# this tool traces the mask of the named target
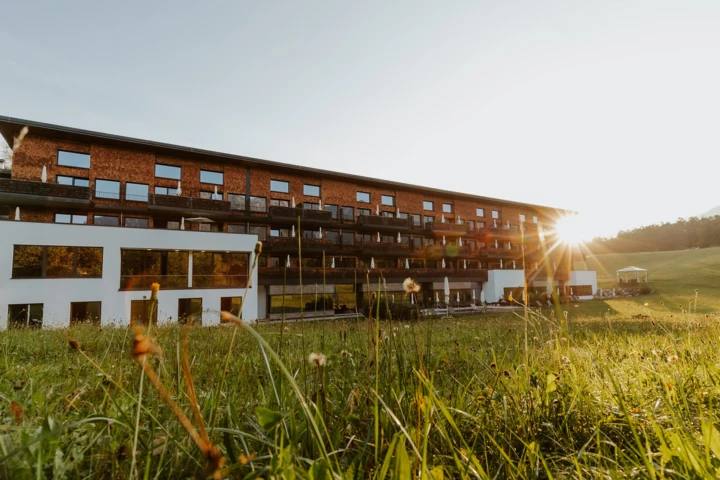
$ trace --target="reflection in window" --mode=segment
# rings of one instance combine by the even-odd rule
[[[219,185],[223,185],[224,181],[224,173],[211,171],[201,170],[200,173],[200,182],[205,183]]]
[[[246,199],[245,195],[239,194],[228,194],[228,200],[231,204],[231,209],[236,210],[245,210],[246,206]]]
[[[311,185],[305,184],[303,188],[303,194],[307,196],[312,196],[319,197],[321,191],[320,186],[315,185]]]
[[[156,186],[155,189],[155,194],[162,195],[170,195],[177,196],[177,188],[165,187]]]
[[[194,288],[202,288],[213,287],[217,288],[238,287],[245,287],[248,279],[248,254],[239,252],[195,252],[193,256],[193,265],[192,284]]]
[[[221,311],[225,311],[229,312],[239,318],[241,318],[242,297],[221,297]]]
[[[70,325],[84,323],[99,326],[101,318],[101,301],[95,301],[93,302],[71,302],[70,317]]]
[[[125,289],[149,289],[152,283],[160,283],[163,289],[188,288],[188,273],[189,255],[188,251],[144,250],[137,250],[121,249],[121,275],[120,288]]]
[[[83,224],[87,224],[87,215],[67,214],[55,214],[55,223],[62,223]]]
[[[94,215],[93,220],[94,225],[109,226],[120,226],[119,216]]]
[[[60,150],[57,154],[57,164],[63,166],[90,169],[90,155],[85,153],[81,153],[65,151]]]
[[[148,228],[148,218],[143,218],[125,217],[124,221],[126,227],[138,228]]]
[[[125,199],[131,201],[148,202],[148,198],[149,188],[147,184],[126,183],[125,192]]]
[[[177,180],[181,180],[181,167],[160,164],[156,164],[155,169],[155,176],[161,178],[165,178]]]
[[[270,183],[270,189],[272,192],[285,193],[289,193],[289,182],[285,181],[275,180],[271,180]]]
[[[37,304],[12,304],[8,306],[8,328],[14,329],[19,328],[42,328],[44,304],[39,303]]]
[[[99,247],[40,246],[14,245],[12,278],[98,278],[102,276],[103,249]]]
[[[70,185],[84,187],[89,187],[89,178],[73,177],[69,176],[57,175],[56,180],[58,184],[66,185]]]
[[[95,198],[120,199],[120,182],[116,181],[96,179],[95,182]]]
[[[267,199],[264,197],[260,197],[250,196],[250,212],[267,212]]]

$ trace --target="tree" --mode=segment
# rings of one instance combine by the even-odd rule
[[[12,167],[13,151],[11,147],[3,142],[3,144],[0,144],[0,167],[3,168],[9,169]]]

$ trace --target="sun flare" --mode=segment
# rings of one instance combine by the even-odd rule
[[[556,227],[557,235],[562,242],[572,245],[581,243],[592,239],[592,233],[591,229],[582,216],[574,215],[561,218],[557,221]]]

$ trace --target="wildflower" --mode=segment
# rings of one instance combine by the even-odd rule
[[[160,284],[156,282],[155,282],[151,284],[151,294],[152,298],[156,298],[160,288]]]
[[[562,356],[561,358],[564,363],[569,364],[570,362],[570,361],[569,357],[565,356]]]
[[[560,340],[561,343],[563,343],[567,342],[567,339],[565,337],[561,337]]]
[[[79,344],[76,340],[72,339],[70,339],[69,342],[69,346],[74,350],[79,350]]]
[[[255,246],[254,253],[255,255],[259,255],[262,251],[262,242],[260,241],[258,241]]]
[[[403,288],[406,293],[416,293],[420,291],[420,285],[413,280],[413,279],[409,277],[404,280],[403,284]]]
[[[673,363],[677,361],[678,359],[679,358],[675,355],[671,355],[666,358],[666,359],[668,363]]]
[[[324,354],[320,353],[316,353],[312,352],[308,357],[309,363],[313,364],[319,367],[325,366],[326,362],[326,357]]]
[[[645,307],[648,307],[649,305],[648,301],[647,303],[646,301],[644,304]]]
[[[409,329],[410,327],[410,325],[406,324],[404,327],[404,328]]]
[[[153,339],[149,338],[142,334],[136,331],[136,335],[133,341],[132,356],[138,361],[142,362],[146,354],[147,355],[158,354],[162,352],[159,347],[155,345]]]
[[[664,302],[662,300],[660,303],[661,306],[664,306]]]
[[[345,350],[342,350],[340,353],[341,356],[344,357],[352,357],[352,355],[349,351]]]
[[[651,352],[654,356],[658,356],[662,355],[662,350],[658,350],[655,349],[651,350]]]

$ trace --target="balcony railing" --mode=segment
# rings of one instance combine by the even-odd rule
[[[402,268],[340,268],[302,267],[302,275],[303,279],[318,279],[323,277],[327,280],[339,279],[364,281],[366,272],[370,277],[375,279],[381,275],[386,278],[401,279],[411,277],[416,280],[429,279],[440,279],[444,277],[455,278],[464,278],[487,281],[488,273],[487,269],[415,268],[406,269]],[[259,269],[259,278],[261,283],[273,280],[281,281],[285,278],[290,279],[295,279],[299,277],[301,269],[297,267],[264,267]]]
[[[436,222],[430,222],[425,224],[425,230],[435,233],[456,236],[465,235],[467,232],[467,226],[464,224],[459,224]]]
[[[399,255],[404,254],[410,251],[410,245],[406,243],[388,242],[381,242],[372,241],[368,242],[358,242],[358,247],[362,252],[367,253],[377,252],[383,254],[394,255],[398,254]]]
[[[75,200],[89,201],[91,197],[91,191],[89,187],[85,187],[52,183],[46,183],[34,181],[21,180],[0,178],[0,194],[4,193],[40,197],[51,197]]]
[[[174,208],[188,210],[204,210],[224,212],[230,212],[232,204],[228,201],[170,195],[150,194],[148,200],[149,205],[160,207]]]
[[[272,220],[284,220],[297,221],[298,217],[303,221],[320,222],[324,222],[329,223],[333,222],[332,216],[332,212],[328,211],[288,207],[278,206],[271,206],[269,209],[269,218]]]
[[[408,229],[410,225],[408,218],[402,218],[388,217],[373,215],[359,215],[357,218],[357,223],[359,226],[382,227],[386,229]]]
[[[297,252],[299,242],[304,252],[305,251],[321,251],[329,249],[333,247],[333,243],[331,240],[323,238],[305,238],[283,237],[271,237],[268,243],[268,247],[275,252],[283,251],[288,252]]]
[[[431,258],[452,257],[468,257],[473,256],[475,252],[468,245],[461,246],[453,244],[447,245],[437,245],[431,245],[426,247],[425,250],[426,255]]]
[[[516,247],[510,248],[512,249],[502,248],[486,247],[480,249],[480,255],[489,257],[498,258],[505,258],[516,259],[521,257],[522,253],[520,249]]]

